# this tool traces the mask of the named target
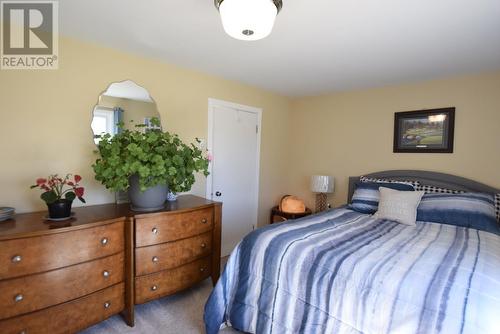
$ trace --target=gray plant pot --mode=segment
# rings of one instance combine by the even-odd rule
[[[139,183],[139,179],[138,175],[134,175],[129,178],[129,186],[128,193],[129,199],[131,203],[131,209],[134,211],[145,211],[147,212],[160,210],[164,208],[164,204],[167,198],[168,188],[166,185],[158,185],[147,189],[143,192],[141,192]]]

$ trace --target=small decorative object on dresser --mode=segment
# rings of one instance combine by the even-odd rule
[[[31,186],[31,189],[40,188],[43,192],[40,198],[47,203],[49,214],[47,219],[58,220],[63,220],[71,218],[71,208],[73,200],[77,197],[81,202],[86,203],[83,197],[84,193],[84,188],[80,186],[81,176],[68,174],[63,179],[56,174],[50,176],[47,178],[39,178],[36,180],[36,184]]]
[[[311,178],[311,191],[316,194],[316,212],[320,212],[327,209],[327,193],[334,193],[334,178],[331,176],[313,175]]]
[[[8,220],[12,218],[15,213],[15,209],[11,207],[0,207],[0,222]]]
[[[178,197],[177,193],[173,192],[169,190],[167,196],[167,200],[171,202],[174,201],[176,201]]]
[[[404,112],[395,113],[394,138],[393,152],[397,153],[453,153],[455,107],[446,108]]]

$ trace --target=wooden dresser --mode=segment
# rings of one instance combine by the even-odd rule
[[[117,205],[113,204],[75,208],[75,218],[61,223],[47,223],[43,218],[46,212],[16,215],[14,220],[0,223],[0,334],[23,333],[75,333],[120,312],[129,326],[134,326],[134,305],[172,294],[210,277],[214,283],[219,279],[220,265],[221,204],[193,196],[179,196],[178,201],[171,203],[162,211],[142,214],[130,211],[128,204]]]
[[[205,279],[211,277],[214,284],[218,281],[220,270],[221,204],[193,196],[181,196],[176,202],[168,204],[166,209],[162,212],[135,215],[135,303],[139,304],[147,302],[157,298],[173,294]]]
[[[77,217],[66,222],[48,223],[43,220],[44,212],[17,215],[14,220],[7,221],[0,224],[0,330],[1,334],[14,333],[69,333],[76,332],[125,310],[126,294],[125,273],[133,268],[126,250],[126,241],[132,237],[132,222],[122,215],[101,206],[74,209]]]

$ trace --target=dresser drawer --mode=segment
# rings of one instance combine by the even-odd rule
[[[208,232],[194,237],[147,247],[136,248],[136,275],[139,276],[177,267],[202,257],[210,255],[212,250],[212,232]]]
[[[207,232],[213,229],[213,207],[181,213],[169,213],[153,215],[148,217],[144,217],[136,218],[136,243],[137,247],[148,246],[181,239],[186,238]]]
[[[121,283],[114,286],[82,298],[36,312],[6,320],[0,321],[1,334],[35,333],[40,334],[45,333],[50,334],[73,333],[80,331],[94,324],[104,320],[124,309],[124,284]]]
[[[68,232],[21,239],[8,240],[0,242],[0,279],[4,279],[51,270],[111,255],[123,251],[124,247],[124,222],[110,224],[91,228]]]
[[[210,270],[211,258],[207,257],[174,269],[161,271],[162,272],[136,278],[136,303],[140,304],[164,296],[169,295],[189,287],[194,284],[210,276]]]
[[[114,285],[123,281],[124,277],[124,252],[112,256],[89,262],[39,274],[1,281],[0,282],[0,319],[9,318],[18,315],[38,310],[81,297],[110,286]]]

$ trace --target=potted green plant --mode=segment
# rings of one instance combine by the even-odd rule
[[[167,200],[174,201],[177,199],[177,194],[181,192],[186,192],[190,190],[195,181],[195,177],[194,172],[202,172],[204,176],[208,176],[208,166],[211,159],[209,155],[205,157],[200,149],[194,144],[186,145],[175,135],[173,140],[177,148],[177,152],[173,158],[175,166],[175,171],[170,169],[167,181],[168,191]],[[200,144],[200,140],[196,137],[196,143]]]
[[[49,217],[51,219],[63,219],[71,217],[71,209],[74,198],[78,198],[82,203],[86,203],[83,197],[85,189],[78,184],[82,180],[81,176],[68,174],[63,179],[56,174],[55,175],[51,175],[47,178],[38,178],[35,184],[31,186],[31,189],[38,188],[44,191],[43,192],[40,197],[48,205]]]
[[[131,209],[139,211],[152,211],[162,209],[167,198],[168,188],[173,192],[188,191],[194,182],[194,174],[199,171],[208,176],[208,160],[205,156],[204,152],[193,144],[188,145],[182,142],[177,135],[162,131],[145,129],[145,125],[139,124],[132,130],[124,128],[123,124],[117,124],[121,130],[116,135],[105,134],[101,136],[97,151],[99,157],[92,166],[95,173],[95,178],[109,189],[115,191],[122,191],[127,190],[131,204]],[[160,127],[160,121],[154,117],[150,123],[156,127]]]

